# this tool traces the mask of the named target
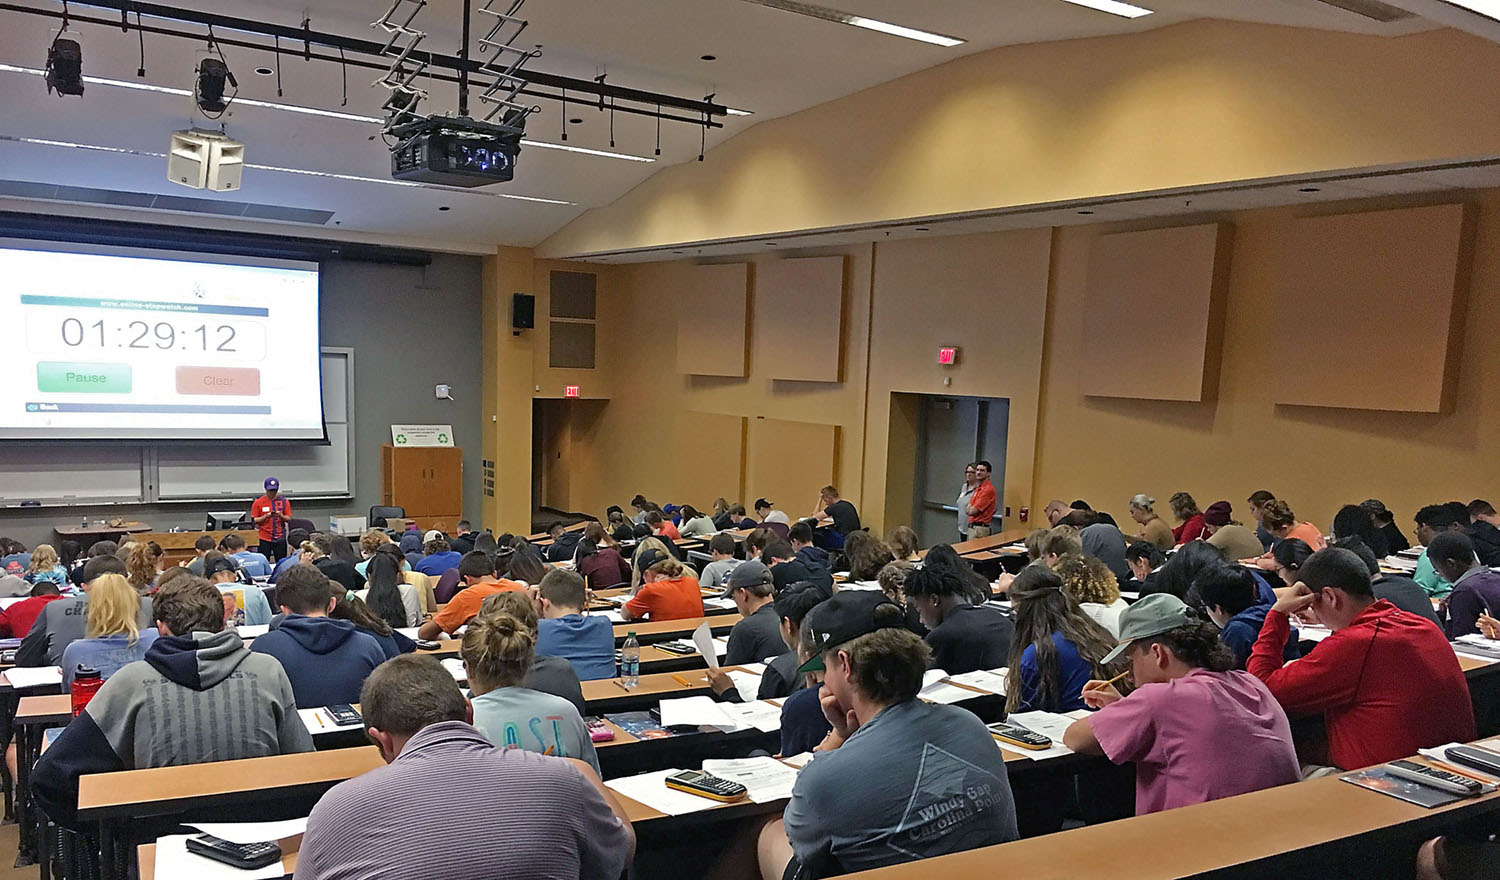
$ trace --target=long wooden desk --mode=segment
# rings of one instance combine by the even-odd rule
[[[151,525],[136,521],[127,521],[118,526],[111,526],[102,523],[94,525],[55,525],[52,530],[61,538],[91,538],[96,541],[129,534],[150,533]]]
[[[1024,540],[1031,530],[1023,529],[1010,529],[984,537],[956,543],[951,545],[956,553],[963,557],[978,555],[987,556],[1000,547]],[[924,549],[917,554],[924,559],[928,551]],[[1014,555],[1013,551],[1004,555]]]

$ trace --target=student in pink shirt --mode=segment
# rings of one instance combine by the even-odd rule
[[[1298,781],[1300,769],[1286,715],[1263,682],[1246,672],[1234,669],[1235,658],[1212,624],[1198,619],[1181,600],[1169,593],[1147,595],[1120,616],[1120,644],[1102,661],[1106,664],[1123,653],[1131,662],[1131,676],[1138,687],[1127,697],[1103,681],[1090,681],[1083,691],[1084,702],[1100,711],[1073,723],[1064,733],[1063,744],[1081,754],[1104,755],[1117,764],[1136,763],[1136,811],[1138,815],[1185,806]]]

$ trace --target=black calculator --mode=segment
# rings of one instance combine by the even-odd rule
[[[679,640],[658,643],[656,647],[667,652],[679,655],[688,655],[697,653],[696,647],[690,643]]]
[[[246,844],[238,844],[209,835],[205,834],[186,839],[186,847],[188,851],[239,868],[248,870],[262,868],[281,860],[283,854],[279,846],[272,842],[262,842]]]
[[[338,704],[326,707],[326,712],[336,725],[341,727],[362,724],[361,714],[349,704]]]
[[[665,777],[665,784],[671,788],[714,800],[728,803],[744,799],[749,792],[743,784],[711,775],[700,770],[685,770]]]
[[[987,724],[987,728],[996,739],[1026,750],[1043,750],[1049,748],[1052,744],[1052,740],[1046,736],[1017,725],[1004,723]]]

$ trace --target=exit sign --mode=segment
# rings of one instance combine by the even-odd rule
[[[940,347],[938,355],[938,363],[941,365],[955,365],[959,350],[957,347]]]
[[[580,386],[576,385],[565,386],[564,396],[567,398],[576,398],[580,397]]]

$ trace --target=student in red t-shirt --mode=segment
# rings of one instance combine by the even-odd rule
[[[974,463],[976,478],[978,482],[969,498],[967,507],[968,521],[967,537],[970,539],[986,537],[990,534],[997,501],[995,489],[991,479],[991,464],[987,461],[981,460]]]
[[[647,548],[638,555],[636,563],[642,573],[642,584],[638,592],[621,609],[622,616],[627,620],[649,617],[651,621],[697,618],[704,615],[701,591],[697,580],[682,564],[668,554],[653,548]]]
[[[251,510],[252,518],[258,529],[259,543],[258,551],[273,563],[287,556],[287,524],[291,516],[291,505],[288,499],[279,495],[279,479],[269,476],[264,482],[265,494],[253,502]]]
[[[675,541],[682,539],[678,528],[658,511],[651,511],[646,514],[645,522],[652,530],[653,534],[668,540]]]
[[[43,580],[36,583],[30,591],[30,597],[14,603],[0,612],[0,637],[8,637],[21,638],[26,636],[48,603],[61,598],[57,583],[49,580]]]
[[[1425,619],[1374,597],[1369,570],[1357,554],[1342,548],[1328,548],[1313,554],[1299,568],[1297,584],[1277,591],[1277,602],[1267,614],[1247,664],[1248,671],[1263,681],[1289,715],[1324,714],[1328,740],[1328,759],[1339,768],[1349,770],[1408,757],[1420,750],[1450,742],[1468,742],[1476,738],[1474,713],[1467,682],[1455,654],[1442,632]],[[1290,614],[1308,613],[1334,632],[1305,657],[1283,666],[1283,653],[1289,634]]]

